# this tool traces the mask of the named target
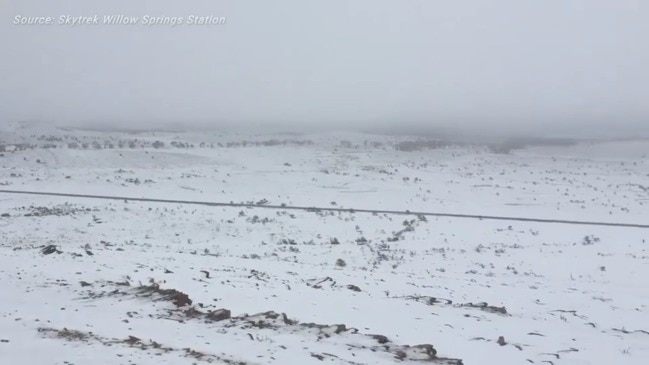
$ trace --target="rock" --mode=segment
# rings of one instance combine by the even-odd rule
[[[56,245],[49,245],[45,247],[40,251],[45,255],[48,255],[54,253],[61,253],[58,250]]]
[[[129,336],[128,339],[124,340],[124,342],[130,345],[133,345],[141,342],[142,341],[138,338],[134,336]]]
[[[349,284],[351,285],[347,285],[347,288],[350,290],[357,292],[361,292],[361,289],[357,286],[353,285]]]
[[[367,335],[369,336],[376,340],[379,344],[385,344],[389,342],[390,342],[388,338],[386,336],[382,335]]]
[[[206,316],[207,319],[214,321],[219,321],[226,320],[231,318],[231,311],[227,309],[220,309],[213,311],[209,312]]]

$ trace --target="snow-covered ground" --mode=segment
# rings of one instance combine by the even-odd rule
[[[443,364],[645,364],[649,362],[649,229],[338,212],[222,207],[6,194],[0,193],[0,364],[181,364],[208,363],[247,364],[386,364],[420,362]],[[147,133],[19,130],[1,135],[0,189],[226,202],[244,202],[363,209],[384,209],[646,224],[649,220],[649,143],[645,141],[591,142],[569,147],[534,147],[497,155],[482,147],[454,147],[407,152],[394,150],[401,137],[336,133],[319,135],[248,135],[205,133]]]

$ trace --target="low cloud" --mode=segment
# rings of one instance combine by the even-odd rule
[[[0,27],[6,57],[0,62],[0,117],[2,121],[33,120],[56,123],[125,123],[130,124],[185,123],[199,125],[238,125],[281,124],[354,126],[406,124],[470,129],[480,127],[540,130],[566,127],[603,130],[615,126],[632,132],[648,124],[649,70],[649,3],[635,0],[527,1],[506,0],[495,3],[473,0],[456,1],[420,0],[395,1],[375,0],[305,2],[296,0],[278,2],[260,1],[105,1],[93,0],[66,2],[10,0],[4,7]],[[52,18],[51,24],[25,24],[36,17]]]

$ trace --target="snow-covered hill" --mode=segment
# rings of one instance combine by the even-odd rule
[[[637,229],[339,212],[216,207],[5,194],[0,194],[0,314],[0,358],[12,364],[184,364],[203,363],[252,364],[385,364],[427,362],[441,364],[645,364],[649,354],[649,296],[645,282],[649,271],[649,230]],[[4,146],[23,146],[0,153],[0,189],[230,202],[264,202],[289,205],[442,212],[646,224],[649,210],[648,142],[589,143],[568,147],[535,147],[497,155],[480,146],[453,146],[408,152],[394,148],[404,138],[357,134],[297,135],[248,135],[221,133],[144,133],[50,130],[46,136],[28,128],[0,138]]]

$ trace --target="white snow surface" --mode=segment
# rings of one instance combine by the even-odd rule
[[[7,194],[0,192],[0,364],[410,364],[648,364],[649,357],[649,229],[338,212],[208,206]],[[351,134],[265,136],[205,133],[143,133],[48,130],[56,147],[42,148],[46,142],[37,131],[4,132],[0,140],[7,147],[0,158],[0,189],[225,202],[259,202],[304,206],[421,211],[645,224],[649,223],[649,143],[641,141],[586,143],[570,147],[533,147],[502,156],[479,147],[454,147],[411,152],[396,151],[391,146],[397,137]],[[252,144],[227,146],[228,142],[273,140],[313,141],[267,146]],[[119,139],[166,143],[162,148],[117,146]],[[102,149],[70,149],[69,142],[101,140]],[[193,148],[172,148],[174,140],[195,144]],[[229,310],[230,318],[212,318],[221,309]],[[14,148],[24,142],[40,148]],[[114,148],[103,148],[108,139]]]

